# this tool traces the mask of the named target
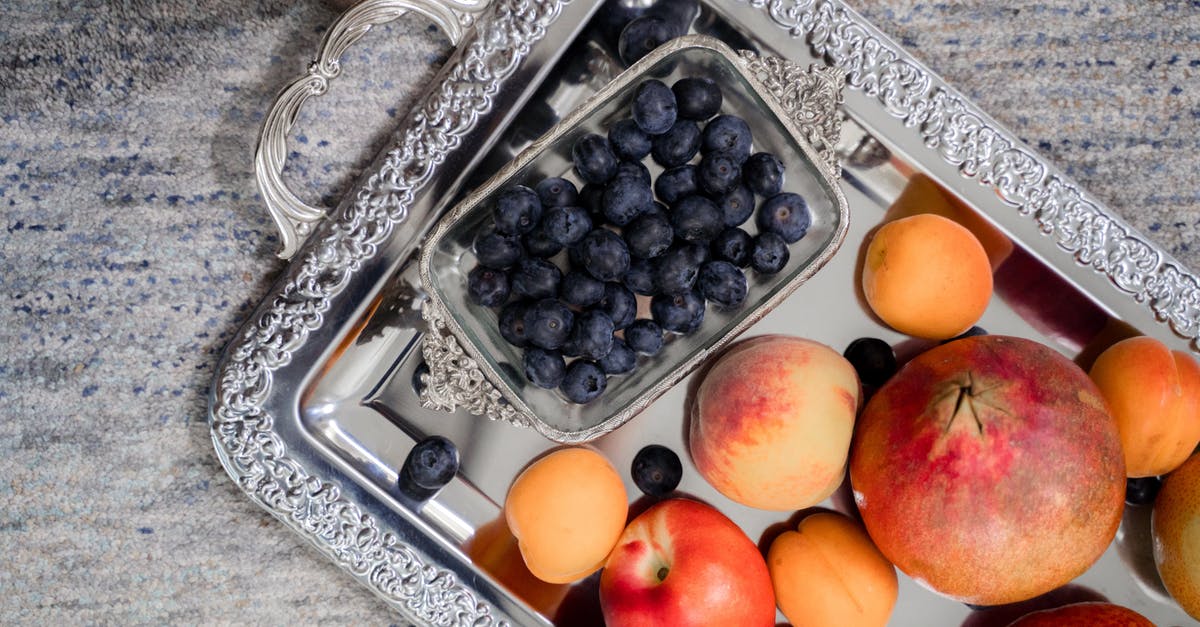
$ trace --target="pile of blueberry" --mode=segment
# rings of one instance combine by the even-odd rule
[[[752,152],[752,135],[747,121],[733,115],[719,115],[723,99],[719,86],[705,78],[683,78],[670,87],[655,79],[640,83],[630,105],[630,117],[612,124],[606,137],[590,133],[576,141],[572,153],[575,174],[585,183],[582,189],[562,177],[545,178],[533,189],[518,184],[497,194],[492,223],[476,235],[474,249],[479,265],[468,274],[468,295],[476,304],[499,309],[499,331],[509,343],[524,349],[523,371],[530,382],[546,389],[558,388],[571,403],[589,403],[605,391],[608,377],[633,372],[639,355],[652,356],[662,349],[665,333],[688,335],[703,323],[707,301],[727,310],[742,307],[747,295],[746,267],[763,276],[780,272],[790,259],[788,245],[805,236],[812,219],[802,196],[783,191],[784,165],[774,154]],[[650,298],[651,319],[636,319],[638,294]],[[755,212],[757,196],[764,199],[757,208],[755,236],[740,228]],[[654,180],[644,162],[648,157],[664,170]]]

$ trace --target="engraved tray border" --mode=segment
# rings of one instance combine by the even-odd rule
[[[214,447],[226,471],[253,500],[382,597],[407,620],[420,624],[496,626],[538,621],[455,555],[422,541],[423,527],[413,516],[385,515],[369,493],[326,464],[314,463],[290,447],[286,412],[297,412],[295,383],[283,375],[329,350],[315,340],[333,340],[331,329],[345,323],[350,301],[362,301],[363,289],[348,289],[384,250],[392,234],[404,224],[419,190],[436,184],[440,166],[455,152],[471,149],[462,142],[487,114],[495,96],[571,2],[554,0],[497,0],[476,22],[431,88],[413,108],[392,145],[332,217],[321,224],[226,350],[210,394],[210,424]],[[1200,331],[1200,280],[1167,253],[1148,241],[839,0],[744,0],[721,10],[756,11],[847,74],[848,90],[861,92],[961,174],[999,197],[1078,264],[1089,268],[1197,348]]]

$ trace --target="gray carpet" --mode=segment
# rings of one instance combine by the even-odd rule
[[[206,0],[199,2],[9,0],[0,11],[0,200],[5,231],[0,246],[0,623],[388,623],[392,618],[372,596],[244,499],[215,461],[204,417],[207,390],[219,352],[283,265],[271,256],[278,244],[256,194],[250,167],[254,138],[273,93],[304,66],[333,14],[316,0]],[[923,2],[875,0],[859,4],[880,26],[1121,214],[1193,268],[1200,268],[1196,226],[1200,219],[1200,194],[1196,177],[1200,128],[1200,1]],[[345,77],[301,117],[288,177],[310,202],[328,202],[342,193],[414,93],[449,52],[446,42],[415,18],[373,33],[347,56]]]

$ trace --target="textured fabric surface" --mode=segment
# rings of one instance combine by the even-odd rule
[[[206,394],[220,351],[280,270],[273,227],[257,197],[250,166],[254,139],[274,92],[303,68],[333,14],[315,0],[203,0],[197,3],[9,0],[0,11],[0,200],[4,228],[0,248],[0,623],[387,623],[395,619],[366,591],[243,497],[215,460],[205,420]],[[876,0],[860,9],[976,102],[1192,268],[1200,268],[1196,230],[1200,215],[1196,154],[1200,146],[1200,1],[921,2]],[[416,17],[374,32],[344,60],[346,72],[329,94],[304,111],[291,143],[290,182],[313,204],[339,198],[418,89],[445,59],[449,45]]]

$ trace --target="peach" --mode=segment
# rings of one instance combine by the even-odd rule
[[[985,250],[970,230],[947,218],[933,214],[919,214],[886,223],[877,230],[869,242],[863,263],[861,277],[863,294],[869,306],[882,321],[898,331],[923,339],[947,339],[957,336],[978,322],[988,305],[993,289],[992,271]]]
[[[1142,477],[1166,474],[1184,462],[1200,442],[1200,365],[1184,351],[1172,351],[1157,339],[1141,336],[1123,340],[1112,345],[1097,357],[1089,373],[1101,391],[1117,424],[1125,457],[1128,477]]]
[[[1151,519],[1154,558],[1162,583],[1175,601],[1193,618],[1200,620],[1200,454],[1194,454],[1167,477],[1156,499]]]
[[[898,596],[898,579],[892,564],[879,552],[861,526],[841,513],[821,512],[803,518],[796,531],[786,531],[773,541],[767,554],[767,562],[778,606],[794,627],[833,625],[883,626],[887,623]]]
[[[807,339],[776,335],[753,338],[736,344],[712,365],[697,388],[691,417],[689,447],[696,469],[715,489],[736,502],[756,508],[785,511],[812,506],[830,495],[842,481],[861,388],[852,364],[831,348]]]
[[[936,214],[952,220],[968,229],[977,238],[987,254],[991,268],[995,270],[1003,263],[1014,250],[1013,242],[1002,232],[972,208],[942,188],[924,173],[917,173],[912,176],[902,192],[885,213],[884,222],[888,222],[920,213]]]
[[[517,540],[521,555],[530,572],[540,579],[550,583],[569,583],[583,578],[600,569],[624,528],[628,510],[628,499],[621,476],[603,456],[588,448],[573,447],[555,450],[529,465],[512,484],[505,501],[505,521]]]

